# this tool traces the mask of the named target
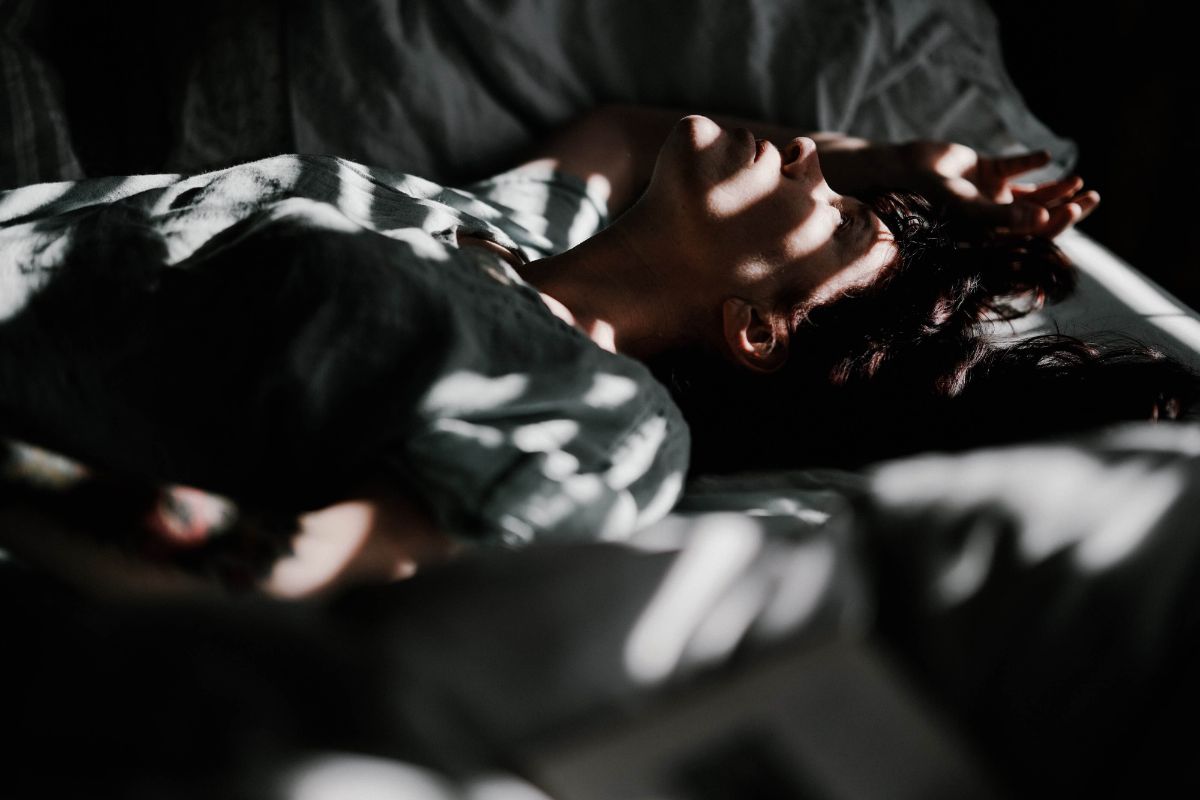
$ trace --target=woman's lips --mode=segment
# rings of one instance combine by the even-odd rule
[[[770,143],[767,139],[754,139],[754,152],[753,161],[757,162],[761,156],[765,154],[770,146]]]

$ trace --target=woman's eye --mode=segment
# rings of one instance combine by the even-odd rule
[[[839,231],[843,230],[849,226],[852,221],[852,217],[842,211],[840,214],[840,219],[838,227]]]

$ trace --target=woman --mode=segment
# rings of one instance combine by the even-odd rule
[[[668,511],[687,468],[687,434],[669,397],[626,355],[659,365],[728,364],[752,379],[803,373],[827,384],[830,352],[862,357],[861,345],[835,335],[822,351],[805,320],[876,294],[911,312],[888,316],[892,337],[949,342],[1007,295],[1054,296],[1070,284],[1065,263],[1037,239],[987,248],[968,273],[946,267],[955,259],[913,255],[931,239],[920,202],[892,194],[870,206],[853,196],[879,185],[911,186],[941,199],[964,226],[1016,235],[1054,236],[1093,209],[1099,198],[1071,178],[1039,186],[1013,185],[1010,177],[1045,162],[1044,154],[992,160],[953,145],[878,146],[832,135],[811,139],[760,126],[778,145],[756,137],[738,121],[617,107],[598,110],[554,137],[524,166],[464,193],[331,160],[266,161],[191,179],[149,178],[118,188],[108,204],[68,196],[9,217],[11,262],[23,280],[0,339],[8,430],[128,477],[187,483],[226,493],[252,507],[293,511],[327,507],[304,518],[294,556],[276,564],[266,586],[282,594],[310,593],[348,571],[390,577],[452,552],[460,538],[521,542],[544,536],[620,536]],[[160,521],[149,526],[157,546],[202,557],[221,550],[208,532]],[[571,194],[578,202],[567,226],[529,220],[500,201],[531,194],[545,201]],[[757,417],[755,404],[724,407],[729,430]],[[221,515],[175,491],[172,500],[213,521]],[[53,237],[68,256],[44,263],[57,250],[35,234]],[[769,400],[776,383],[746,385]],[[198,232],[177,219],[216,221]],[[818,146],[833,182],[824,179]]]
[[[702,264],[710,253],[716,272],[728,278],[723,293],[721,336],[680,338],[640,354],[669,387],[692,427],[692,470],[703,472],[812,464],[852,466],[921,450],[960,448],[1087,428],[1117,419],[1174,418],[1196,397],[1196,378],[1186,369],[1137,342],[1119,341],[1104,347],[1061,336],[1044,336],[1005,349],[988,344],[975,333],[981,319],[1011,319],[1066,296],[1074,286],[1074,269],[1050,240],[1094,210],[1100,198],[1072,177],[1037,186],[1012,183],[1013,176],[1046,163],[1045,153],[989,160],[960,145],[930,142],[885,146],[834,135],[820,135],[820,164],[806,139],[787,142],[788,131],[767,129],[783,143],[782,179],[754,202],[753,170],[686,183],[678,194],[725,204],[706,219],[700,212],[703,230],[691,232],[694,251],[677,260]],[[870,221],[846,226],[860,240],[838,260],[816,246],[799,258],[777,253],[773,265],[754,241],[784,242],[803,251],[807,223],[772,232],[748,224],[748,219],[789,220],[788,212],[770,208],[779,201],[803,216],[803,205],[786,196],[789,189],[811,194],[812,217],[847,209]],[[736,152],[746,129],[717,131],[703,119],[680,123],[713,143],[696,161],[719,158],[723,148]],[[626,125],[651,130],[662,112],[636,110]],[[721,272],[721,264],[737,264],[741,246],[747,280]],[[659,162],[670,194],[671,139]],[[936,213],[919,196],[880,188],[918,189],[941,206]],[[741,194],[745,208],[731,211],[730,192],[749,185]],[[718,302],[710,298],[693,306],[714,308]],[[656,254],[655,263],[671,263],[669,255]],[[813,173],[803,168],[812,153]],[[643,199],[655,197],[655,181]],[[688,230],[680,221],[669,230]]]

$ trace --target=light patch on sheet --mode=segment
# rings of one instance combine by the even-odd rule
[[[629,676],[637,683],[651,685],[661,682],[676,670],[694,632],[717,601],[728,592],[763,547],[763,533],[751,518],[736,514],[713,513],[695,519],[686,544],[634,626],[624,648],[623,661]]]
[[[667,516],[653,524],[639,529],[626,541],[627,547],[647,552],[662,552],[679,550],[683,548],[689,536],[693,517],[680,514]]]
[[[526,374],[514,373],[492,377],[469,371],[456,371],[438,380],[426,395],[422,406],[425,411],[443,411],[466,412],[486,411],[498,409],[524,394],[530,380]]]
[[[1102,441],[1106,448],[1150,450],[1192,456],[1200,456],[1200,427],[1193,425],[1167,425],[1140,422],[1123,425],[1106,431]]]
[[[746,635],[766,601],[770,588],[764,580],[743,580],[734,584],[700,621],[696,630],[688,642],[681,660],[684,664],[695,664],[718,663],[728,658]]]
[[[1003,521],[995,516],[987,516],[974,521],[959,547],[941,567],[941,572],[935,577],[933,590],[939,604],[943,607],[953,607],[965,602],[981,588],[991,569],[998,531],[994,528]]]
[[[1094,534],[1104,518],[1116,514],[1128,503],[1141,503],[1140,497],[1129,488],[1142,483],[1148,465],[1141,459],[1134,463],[1108,466],[1089,454],[1056,448],[1045,452],[1032,451],[1022,469],[1013,469],[1018,462],[996,464],[997,468],[1008,473],[1001,485],[1008,484],[1008,503],[1023,522],[1019,540],[1019,552],[1028,563],[1039,562],[1068,547],[1080,545]],[[987,490],[979,486],[972,495],[987,498]],[[1074,499],[1069,505],[1063,502],[1064,496]]]
[[[1181,474],[1160,469],[1136,475],[1127,470],[1128,480],[1121,480],[1126,476],[1116,475],[1112,478],[1122,483],[1129,496],[1137,501],[1120,503],[1101,519],[1097,528],[1082,542],[1075,555],[1079,568],[1092,572],[1102,571],[1120,562],[1134,552],[1156,528],[1158,522],[1174,505],[1187,489],[1187,482]]]
[[[1132,312],[1144,318],[1147,323],[1159,329],[1170,338],[1183,344],[1193,352],[1200,352],[1200,321],[1194,312],[1175,299],[1134,268],[1098,243],[1077,231],[1071,230],[1059,237],[1056,242],[1072,261],[1082,266],[1092,278]]]
[[[1074,262],[1085,262],[1088,266],[1088,273],[1124,304],[1137,314],[1146,315],[1170,313],[1181,310],[1178,304],[1129,265],[1095,242],[1084,236],[1064,234],[1055,241]]]
[[[437,773],[406,763],[387,759],[352,754],[323,754],[303,761],[291,768],[282,779],[281,796],[289,800],[343,800],[350,797],[356,800],[442,800],[459,795],[454,786]]]
[[[532,786],[517,778],[505,775],[491,776],[474,777],[468,786],[463,789],[462,800],[551,800],[551,798]]]
[[[1095,458],[1083,452],[1066,447],[1031,447],[973,453],[962,456],[931,456],[908,459],[888,466],[878,471],[871,487],[878,498],[902,512],[930,503],[942,513],[961,514],[984,503],[1022,523],[1019,527],[1018,551],[1023,561],[1034,564],[1069,546],[1081,537],[1080,525],[1072,520],[1074,512],[1065,508],[1061,497],[1068,496],[1082,500],[1094,493],[1094,479],[1101,477]]]
[[[1068,550],[1081,568],[1095,571],[1110,568],[1132,554],[1154,531],[1159,520],[1186,491],[1188,477],[1180,463],[1163,465],[1158,457],[1124,457],[1117,461],[1069,446],[1030,446],[988,451],[954,457],[934,456],[901,461],[877,471],[873,487],[877,497],[895,513],[933,514],[942,520],[987,509],[991,519],[982,519],[973,536],[996,540],[1014,531],[1017,555],[1023,563],[1035,564]],[[989,564],[990,552],[977,540],[956,555],[963,563],[949,563],[940,591],[944,599],[965,594],[984,577],[977,573]]]
[[[607,373],[599,373],[594,376],[592,385],[584,395],[582,399],[585,404],[594,408],[615,408],[633,399],[637,395],[638,387],[637,383],[631,379],[626,377]]]
[[[1087,339],[1097,338],[1106,339],[1111,333],[1120,332],[1156,346],[1195,369],[1200,368],[1200,315],[1173,297],[1136,269],[1081,232],[1070,229],[1054,241],[1078,267],[1081,273],[1079,289],[1061,304],[1048,307],[1010,322],[994,322],[983,324],[983,331],[1000,342],[1058,330]]]
[[[1182,343],[1196,353],[1200,353],[1200,322],[1191,315],[1184,313],[1164,315],[1160,314],[1148,316],[1148,322],[1152,324],[1174,339]]]
[[[837,568],[838,550],[828,538],[817,537],[792,550],[788,555],[779,557],[772,565],[776,578],[775,590],[769,597],[755,624],[755,633],[772,640],[785,633],[801,629],[817,612],[834,581]]]

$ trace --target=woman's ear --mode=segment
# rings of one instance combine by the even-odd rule
[[[722,304],[723,329],[725,341],[735,361],[750,370],[761,373],[771,373],[782,367],[787,360],[789,339],[785,322],[772,312],[763,312],[751,302],[738,298],[728,298]]]

